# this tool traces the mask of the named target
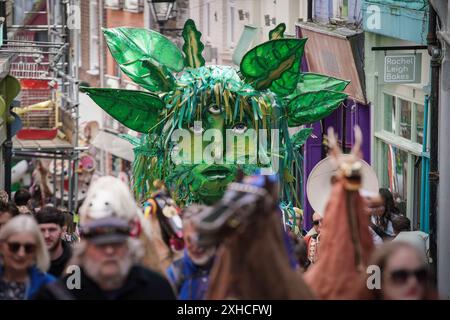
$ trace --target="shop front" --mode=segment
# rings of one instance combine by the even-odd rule
[[[363,143],[362,150],[364,159],[369,163],[371,158],[371,129],[370,108],[367,104],[365,93],[364,56],[364,33],[359,29],[352,30],[347,28],[311,23],[299,23],[296,30],[297,38],[308,38],[305,49],[305,57],[302,64],[302,71],[319,73],[350,81],[345,91],[349,96],[345,102],[327,118],[313,124],[313,133],[304,146],[304,187],[311,171],[318,162],[327,156],[327,139],[326,134],[329,127],[333,127],[344,152],[349,151],[354,142],[354,126],[359,125],[363,133]],[[308,201],[305,188],[301,188],[304,192],[305,224],[309,228],[313,211]]]
[[[400,211],[411,219],[413,227],[426,230],[428,212],[427,193],[427,183],[429,156],[428,152],[429,144],[429,136],[425,130],[429,127],[427,121],[427,87],[429,80],[429,70],[430,60],[425,49],[402,50],[402,47],[415,47],[420,48],[420,44],[408,42],[380,35],[368,34],[366,38],[366,69],[368,88],[368,93],[373,105],[373,164],[376,170],[381,187],[388,188],[393,194]]]

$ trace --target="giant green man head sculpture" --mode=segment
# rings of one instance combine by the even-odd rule
[[[257,46],[246,53],[241,62],[239,69],[229,66],[206,66],[202,53],[204,47],[200,40],[201,35],[192,20],[187,20],[183,31],[184,45],[181,51],[163,35],[151,30],[124,27],[103,30],[111,53],[123,72],[146,91],[100,88],[82,88],[102,109],[127,127],[142,133],[141,139],[127,137],[135,146],[135,160],[133,166],[133,182],[137,198],[145,199],[151,193],[155,180],[163,180],[179,202],[183,204],[194,202],[212,203],[221,197],[228,183],[234,179],[237,168],[241,167],[248,175],[256,172],[280,174],[282,200],[298,205],[294,168],[302,168],[300,148],[313,129],[303,127],[294,136],[289,135],[288,128],[302,126],[321,119],[332,113],[347,96],[343,91],[349,82],[334,78],[310,73],[300,73],[300,66],[306,39],[283,39],[285,25],[281,24],[270,33],[270,40]]]

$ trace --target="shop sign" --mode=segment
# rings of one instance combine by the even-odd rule
[[[379,66],[383,66],[383,70],[382,75],[379,79],[380,83],[390,84],[421,83],[421,71],[422,53],[417,53],[415,54],[388,54],[380,55],[382,60]]]

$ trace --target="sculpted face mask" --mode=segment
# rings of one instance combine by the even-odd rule
[[[141,137],[122,136],[134,145],[133,182],[135,194],[138,199],[145,199],[152,193],[154,180],[162,180],[180,205],[196,202],[210,204],[221,198],[227,186],[235,177],[237,168],[242,168],[245,174],[279,174],[281,199],[287,203],[301,205],[297,197],[295,175],[301,177],[302,159],[300,149],[313,130],[305,126],[292,136],[288,132],[289,127],[297,127],[317,121],[331,114],[348,96],[343,91],[350,82],[326,76],[299,72],[306,39],[283,38],[285,25],[281,24],[270,32],[270,40],[255,47],[244,55],[238,68],[228,66],[206,65],[202,54],[204,46],[200,40],[201,35],[192,20],[187,20],[182,35],[185,42],[181,50],[167,38],[152,30],[125,27],[104,29],[106,41],[112,55],[124,73],[132,80],[147,91],[104,88],[81,88],[106,112],[125,126],[141,133]]]

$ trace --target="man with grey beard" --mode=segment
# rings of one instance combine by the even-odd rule
[[[138,240],[130,238],[130,226],[127,221],[116,217],[107,217],[88,221],[81,230],[82,241],[74,251],[73,258],[69,263],[68,274],[57,282],[42,289],[34,298],[38,300],[56,299],[61,300],[117,300],[121,299],[128,300],[144,299],[153,300],[171,300],[175,297],[169,282],[157,273],[138,265],[141,249]]]

